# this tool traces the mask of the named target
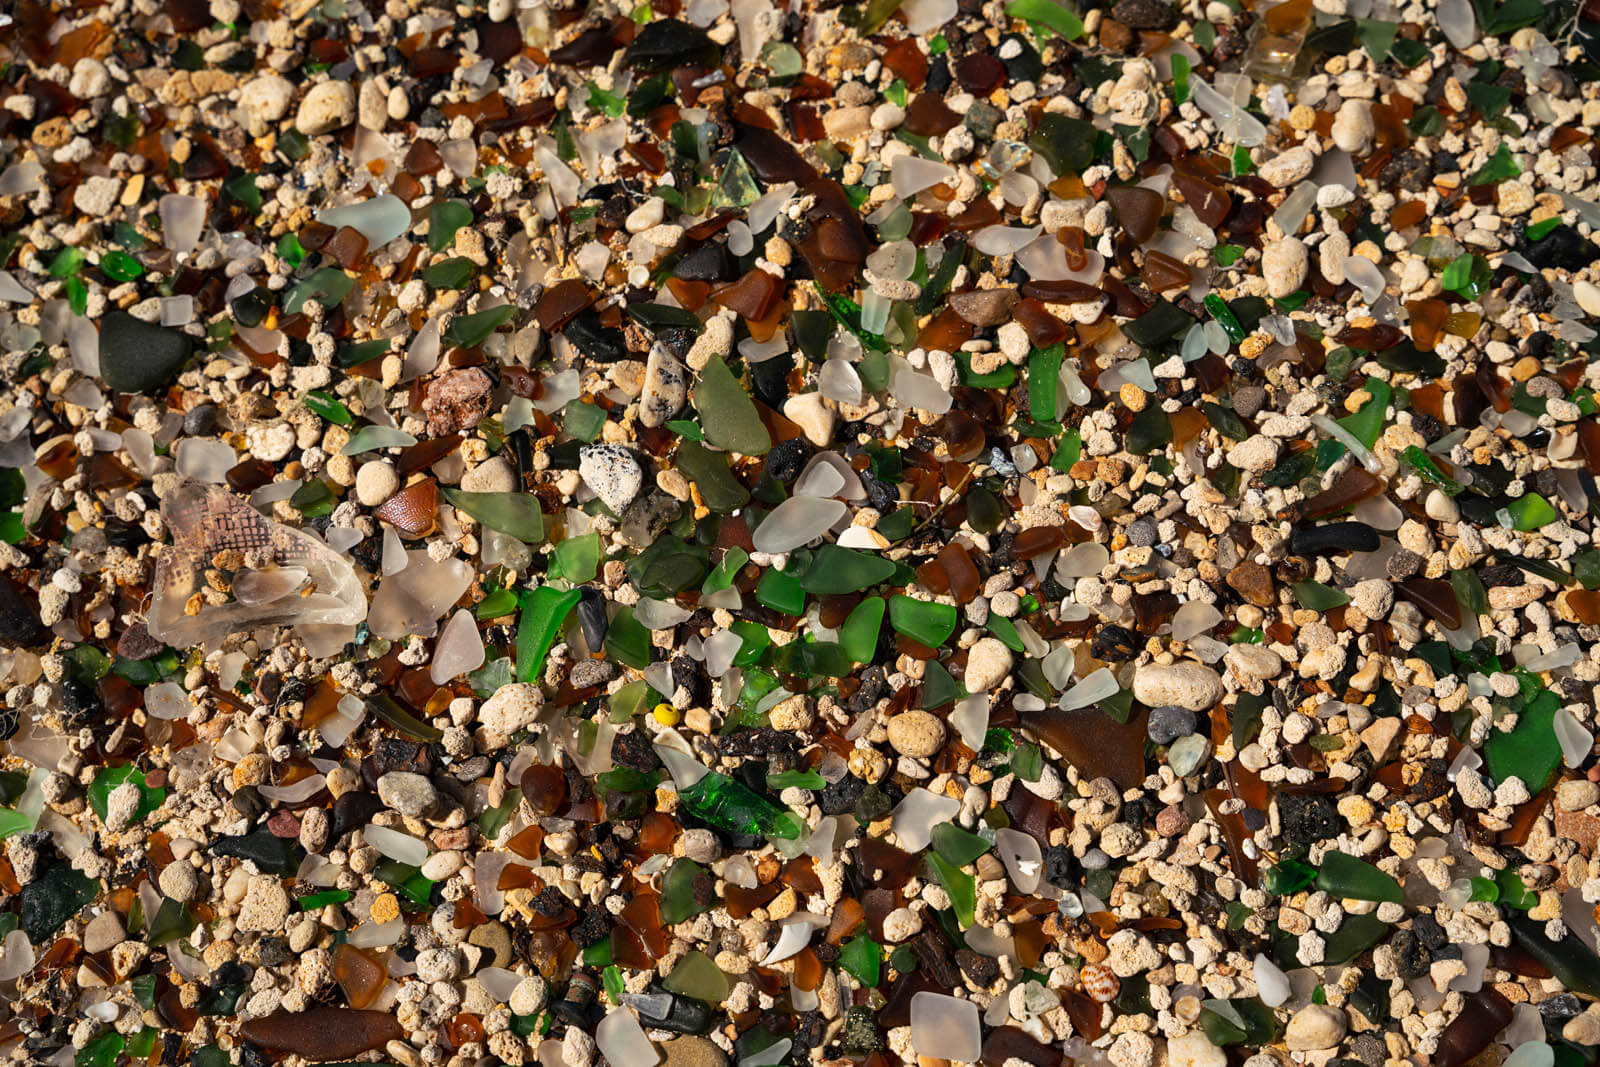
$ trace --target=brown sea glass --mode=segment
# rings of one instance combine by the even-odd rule
[[[1106,189],[1104,196],[1111,206],[1123,228],[1136,243],[1142,244],[1155,237],[1165,204],[1162,197],[1153,190],[1136,186],[1120,186]]]
[[[1347,510],[1355,505],[1384,491],[1387,482],[1360,466],[1352,466],[1346,468],[1327,489],[1304,502],[1301,509],[1304,518],[1312,520],[1326,518]]]
[[[1413,578],[1395,585],[1399,595],[1419,608],[1445,628],[1453,630],[1460,628],[1462,621],[1461,607],[1450,583],[1439,579]]]
[[[1461,1012],[1441,1033],[1433,1061],[1440,1067],[1461,1067],[1478,1056],[1512,1021],[1514,1013],[1513,1004],[1493,986],[1486,986],[1469,997]]]
[[[1436,299],[1405,301],[1405,307],[1410,317],[1410,327],[1413,344],[1420,351],[1433,351],[1442,332],[1449,313],[1448,305],[1444,301]]]
[[[347,943],[338,946],[333,953],[332,968],[334,977],[340,986],[350,1007],[357,1009],[367,1009],[377,1000],[387,980],[387,969],[369,954]]]
[[[1207,227],[1216,228],[1225,220],[1232,206],[1231,196],[1223,189],[1198,177],[1179,171],[1172,176],[1174,184],[1198,219]]]
[[[937,136],[948,132],[962,122],[961,116],[946,105],[938,93],[920,93],[911,100],[906,110],[906,116],[902,125],[908,132],[923,136]]]
[[[315,1007],[299,1013],[280,1011],[244,1022],[240,1028],[241,1037],[268,1052],[296,1054],[312,1061],[351,1059],[365,1052],[381,1048],[391,1041],[404,1039],[405,1032],[393,1014],[387,1012],[367,1011],[329,1007]]]
[[[1018,713],[1020,724],[1057,750],[1083,774],[1091,778],[1103,776],[1111,778],[1121,789],[1133,788],[1143,782],[1145,775],[1144,745],[1149,711],[1141,709],[1125,724],[1118,723],[1095,707],[1067,710],[1051,707],[1043,710]]]
[[[535,307],[535,316],[542,328],[549,333],[557,333],[564,329],[576,316],[593,304],[598,296],[583,281],[574,278],[561,281],[545,289]]]
[[[1158,251],[1152,251],[1145,254],[1141,276],[1147,286],[1153,292],[1159,293],[1178,288],[1186,288],[1191,284],[1192,276],[1188,267],[1173,257]]]

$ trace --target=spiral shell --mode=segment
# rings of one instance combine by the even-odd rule
[[[1090,998],[1099,1003],[1108,1003],[1116,998],[1120,990],[1120,981],[1110,969],[1102,964],[1088,963],[1080,971],[1080,980],[1084,990]]]

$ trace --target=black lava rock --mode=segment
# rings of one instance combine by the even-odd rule
[[[1285,838],[1291,842],[1308,845],[1337,835],[1342,825],[1333,799],[1325,796],[1298,796],[1287,794],[1280,794],[1277,799],[1279,814]]]

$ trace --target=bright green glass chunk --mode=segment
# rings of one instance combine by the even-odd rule
[[[673,993],[694,998],[712,1004],[719,1004],[727,998],[730,988],[728,977],[706,954],[698,950],[693,950],[684,955],[669,974],[662,981],[663,987]]]
[[[1180,54],[1174,53],[1172,57],[1172,69],[1174,80],[1174,102],[1180,105],[1188,99],[1189,93],[1189,79],[1190,67],[1187,58]]]
[[[714,208],[744,208],[759,199],[761,192],[742,153],[737,149],[730,149],[726,166],[712,194],[711,203]]]
[[[841,947],[839,958],[839,965],[863,986],[869,988],[875,988],[881,979],[881,947],[866,934],[862,934]]]
[[[1500,889],[1496,882],[1487,878],[1475,876],[1469,879],[1471,890],[1470,900],[1474,902],[1485,902],[1494,903],[1498,901],[1500,894]]]
[[[946,668],[936,660],[926,664],[921,690],[920,708],[926,710],[936,709],[965,698],[969,695],[963,686],[957,682]]]
[[[885,601],[879,597],[872,597],[864,600],[851,611],[841,628],[839,644],[845,655],[857,663],[869,663],[873,660],[886,607]]]
[[[1317,876],[1317,870],[1306,863],[1294,860],[1284,860],[1262,872],[1262,889],[1267,892],[1279,895],[1290,895],[1310,886]]]
[[[579,584],[593,580],[597,574],[601,547],[598,533],[591,532],[575,537],[570,537],[558,544],[552,553],[555,570],[553,574]]]
[[[144,266],[134,257],[120,250],[112,250],[103,254],[100,263],[101,271],[116,281],[133,281],[145,274]]]
[[[197,924],[195,920],[181,903],[168,897],[163,897],[156,915],[150,924],[148,942],[153,947],[158,947],[187,936],[193,932]]]
[[[341,426],[353,426],[354,419],[346,406],[340,401],[324,392],[314,391],[307,393],[301,400],[312,413],[325,420]]]
[[[770,567],[762,573],[756,588],[756,599],[766,607],[784,614],[799,615],[804,614],[805,592],[797,578],[774,567]]]
[[[931,842],[934,849],[946,861],[959,867],[972,862],[992,848],[991,842],[952,823],[941,823],[933,828]]]
[[[714,828],[730,832],[792,840],[797,839],[804,832],[805,824],[797,815],[732,778],[716,772],[709,772],[691,787],[680,791],[680,803],[692,815]]]
[[[1551,504],[1542,496],[1536,493],[1528,493],[1508,505],[1507,509],[1513,521],[1514,529],[1525,532],[1535,530],[1559,519],[1559,514]]]
[[[771,638],[766,626],[746,620],[735,620],[729,629],[741,637],[742,644],[731,665],[742,668],[756,664],[771,644]]]
[[[676,465],[686,477],[697,485],[706,507],[719,514],[728,514],[750,502],[750,493],[734,476],[729,468],[726,454],[712,450],[692,440],[684,440],[678,447]]]
[[[963,929],[971,927],[975,921],[976,887],[975,879],[959,867],[947,862],[936,851],[926,854],[927,865],[935,878],[945,889],[959,924]]]
[[[462,200],[444,200],[433,203],[429,209],[429,226],[428,245],[431,250],[437,252],[450,247],[458,230],[473,223],[474,217],[471,208]]]
[[[312,911],[333,904],[338,904],[346,902],[352,898],[354,894],[348,890],[331,889],[298,898],[296,902],[301,911]]]
[[[747,455],[764,455],[771,447],[770,436],[749,394],[722,359],[714,358],[707,362],[694,391],[693,402],[708,440],[722,449]]]
[[[674,925],[715,906],[714,898],[702,904],[696,899],[695,886],[696,880],[700,879],[709,884],[712,880],[710,873],[698,864],[687,858],[679,858],[668,870],[662,880],[659,907],[661,919],[665,924]]]
[[[1304,608],[1313,611],[1326,611],[1350,603],[1350,597],[1343,592],[1319,582],[1311,581],[1293,583],[1292,587],[1297,599]]]
[[[518,603],[517,594],[511,590],[501,589],[486,596],[474,609],[475,616],[479,619],[490,619],[499,618],[509,614],[516,610]]]
[[[1007,14],[1014,18],[1048,27],[1067,40],[1077,39],[1084,34],[1085,28],[1080,18],[1071,10],[1050,0],[1012,0],[1005,8]]]
[[[1370,397],[1357,412],[1339,420],[1339,425],[1348,431],[1367,447],[1372,448],[1383,430],[1392,393],[1390,385],[1380,379],[1368,377],[1364,386]]]
[[[1518,714],[1516,726],[1510,731],[1495,730],[1485,742],[1482,750],[1487,769],[1497,786],[1512,776],[1520,778],[1532,794],[1542,790],[1559,768],[1562,760],[1562,750],[1553,727],[1554,714],[1560,704],[1560,698],[1548,690],[1542,690]]]
[[[956,627],[958,616],[955,606],[917,600],[903,595],[896,595],[889,600],[889,615],[891,623],[895,630],[935,650],[951,637]]]
[[[67,246],[60,249],[51,262],[48,271],[50,277],[61,279],[74,276],[79,272],[85,259],[85,254],[75,247]]]
[[[986,624],[990,633],[1014,652],[1025,652],[1025,647],[1015,626],[1010,619],[991,613]]]
[[[1049,465],[1053,470],[1066,471],[1076,464],[1081,456],[1082,441],[1080,431],[1076,428],[1071,428],[1063,435],[1052,454]]]
[[[1218,293],[1210,293],[1204,299],[1203,304],[1222,327],[1230,339],[1236,342],[1243,341],[1247,334],[1236,315],[1223,298]]]
[[[468,492],[448,487],[444,489],[445,498],[456,508],[465,512],[483,525],[527,543],[536,543],[544,539],[543,517],[537,497],[531,493],[508,492]]]
[[[803,771],[796,770],[767,774],[767,788],[776,791],[789,788],[816,790],[825,788],[827,783],[821,774],[813,770]]]
[[[1422,449],[1414,444],[1403,449],[1402,455],[1405,460],[1422,479],[1439,489],[1447,495],[1453,497],[1464,491],[1464,486],[1444,475],[1433,459]]]
[[[888,581],[898,568],[892,561],[872,553],[826,544],[815,551],[811,564],[799,578],[800,585],[807,592],[820,595],[843,594],[864,590]]]
[[[1403,891],[1396,880],[1372,864],[1339,851],[1329,851],[1323,856],[1321,868],[1317,871],[1316,888],[1336,897],[1371,901],[1399,903],[1403,901]]]
[[[1529,890],[1513,866],[1507,866],[1496,873],[1494,883],[1499,902],[1520,910],[1530,910],[1539,903],[1539,895]]]
[[[533,590],[524,597],[516,638],[516,677],[519,682],[531,682],[540,678],[545,658],[559,635],[568,616],[581,598],[580,590],[562,590],[546,585]]]

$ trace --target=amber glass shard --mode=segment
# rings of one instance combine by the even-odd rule
[[[367,953],[347,943],[338,946],[334,952],[332,966],[334,977],[343,991],[350,1008],[365,1009],[377,1000],[387,980],[387,972],[384,966]]]
[[[1106,775],[1124,789],[1140,786],[1145,776],[1144,745],[1149,711],[1141,709],[1126,724],[1118,723],[1096,707],[1067,710],[1051,707],[1044,710],[1018,713],[1020,724],[1056,749],[1083,774],[1091,778]]]
[[[1140,245],[1155,237],[1165,204],[1162,197],[1153,190],[1135,186],[1121,186],[1106,189],[1104,196],[1110,204],[1124,230]]]
[[[1225,220],[1232,206],[1232,199],[1225,190],[1205,180],[1180,171],[1173,175],[1174,184],[1198,219],[1206,226],[1216,228]]]
[[[1383,479],[1360,466],[1352,466],[1345,469],[1328,488],[1303,503],[1301,510],[1304,518],[1312,520],[1326,518],[1352,508],[1357,504],[1384,491],[1387,483]]]
[[[1142,277],[1148,288],[1157,293],[1179,288],[1186,288],[1192,283],[1192,275],[1188,267],[1181,262],[1166,254],[1158,251],[1152,251],[1145,254],[1143,265]]]

